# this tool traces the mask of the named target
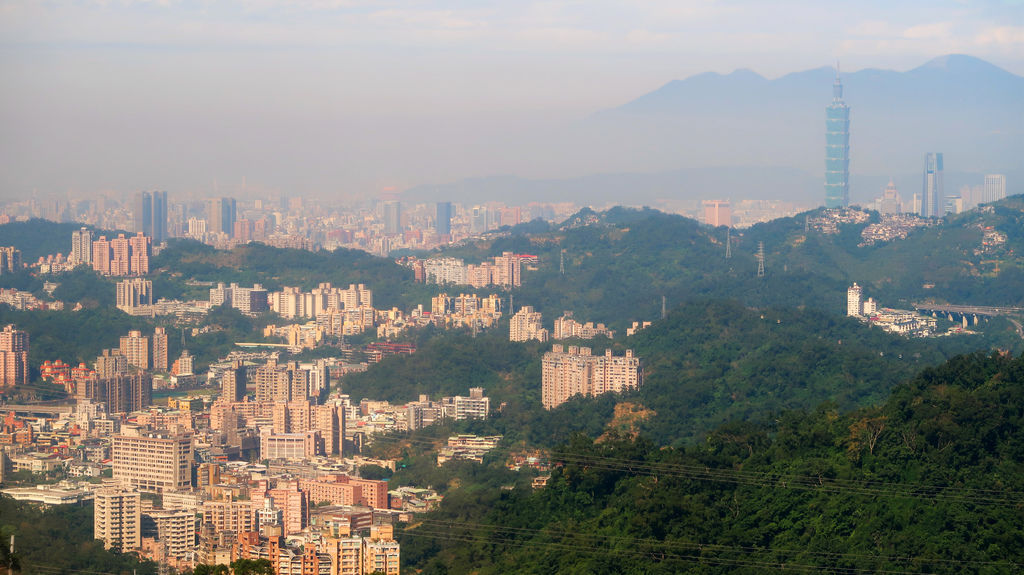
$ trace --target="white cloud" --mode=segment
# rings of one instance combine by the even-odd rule
[[[953,26],[953,22],[937,22],[912,26],[904,30],[902,34],[904,38],[915,40],[949,39],[953,36],[952,32]]]
[[[975,41],[978,45],[985,46],[989,46],[993,45],[1001,47],[1007,47],[1011,48],[1020,47],[1024,48],[1024,30],[1024,26],[998,26],[984,29],[975,37]]]

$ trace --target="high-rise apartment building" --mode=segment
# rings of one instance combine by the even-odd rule
[[[84,264],[91,264],[92,260],[92,232],[88,229],[84,227],[79,230],[73,231],[72,234],[71,260],[75,265]]]
[[[94,270],[103,275],[121,276],[134,275],[144,275],[149,273],[149,260],[151,252],[151,238],[144,236],[140,233],[128,239],[124,234],[119,234],[117,238],[108,241],[105,235],[92,242],[92,266]]]
[[[145,275],[149,273],[149,264],[152,247],[152,238],[139,233],[136,236],[129,238],[130,253],[129,260],[129,273],[136,275]]]
[[[439,202],[436,204],[435,219],[435,231],[440,236],[449,236],[451,232],[452,205],[451,202]]]
[[[149,338],[142,335],[141,331],[135,330],[131,330],[128,335],[120,337],[120,344],[119,348],[122,355],[126,357],[128,365],[137,367],[143,370],[148,370],[150,366],[149,357]]]
[[[983,193],[983,202],[993,202],[998,201],[1006,197],[1006,179],[1005,175],[999,174],[988,174],[984,176]]]
[[[154,328],[153,341],[153,351],[152,356],[153,362],[153,370],[163,372],[167,372],[169,368],[168,345],[168,335],[165,328],[160,326]]]
[[[726,200],[703,200],[704,214],[704,223],[713,227],[723,226],[732,227],[730,202]]]
[[[843,88],[837,71],[833,87],[833,101],[826,109],[826,126],[825,181],[825,206],[831,208],[849,206],[849,134],[850,122],[849,117],[850,111],[848,106],[843,100]]]
[[[921,203],[919,215],[923,217],[942,217],[945,203],[943,181],[943,153],[927,153],[925,159]]]
[[[178,359],[175,360],[171,367],[171,373],[176,376],[187,376],[194,375],[194,356],[191,355],[187,349],[184,349]]]
[[[105,487],[96,491],[94,497],[94,538],[102,540],[106,549],[119,551],[123,553],[141,549],[141,496],[138,491],[118,489],[113,487]]]
[[[99,379],[108,379],[128,372],[128,364],[126,356],[121,353],[120,349],[104,349],[97,358],[94,364],[95,371]]]
[[[216,531],[230,531],[236,533],[256,531],[255,514],[252,503],[248,501],[204,501],[201,510],[204,525],[212,525]]]
[[[188,490],[191,486],[191,468],[193,460],[193,447],[191,433],[173,434],[165,430],[141,431],[136,435],[121,434],[113,436],[111,450],[113,462],[113,477],[120,485],[137,489],[144,492],[159,493],[170,491]]]
[[[28,383],[29,366],[28,362],[29,344],[29,336],[27,332],[15,329],[13,325],[7,325],[0,333],[0,389],[20,384],[24,385]]]
[[[129,313],[135,308],[145,305],[150,305],[154,302],[152,281],[141,278],[130,278],[118,282],[116,286],[116,306],[120,309]]]
[[[178,559],[184,559],[195,551],[197,523],[195,512],[184,509],[175,509],[173,510],[151,510],[144,513],[142,527],[144,536],[154,538],[156,542],[166,553],[166,557],[172,557]]]
[[[118,234],[118,237],[110,241],[111,256],[110,261],[110,267],[107,275],[122,276],[131,274],[131,254],[132,242],[123,234]]]
[[[97,240],[93,241],[91,263],[94,270],[101,274],[110,275],[110,266],[112,255],[110,242],[105,236],[101,235]]]
[[[638,388],[642,382],[642,372],[639,358],[634,356],[632,350],[626,350],[625,356],[615,357],[609,348],[603,356],[591,355],[591,349],[586,347],[569,346],[566,351],[561,345],[554,345],[551,352],[545,353],[542,362],[542,403],[546,409],[554,408],[576,395],[592,396],[612,392],[620,392]]]
[[[221,393],[220,397],[221,401],[236,402],[242,401],[245,397],[247,384],[247,371],[241,361],[235,361],[232,366],[223,372],[221,376]]]
[[[863,312],[862,303],[862,288],[855,283],[848,289],[847,308],[847,315],[853,317],[857,317],[861,316]]]
[[[22,264],[21,251],[11,245],[10,247],[0,247],[0,274],[19,271],[22,269]]]
[[[535,339],[542,342],[546,342],[549,338],[549,332],[542,326],[542,313],[536,312],[532,306],[523,306],[515,315],[510,318],[510,341],[517,341],[521,342]]]
[[[121,373],[105,378],[84,378],[76,380],[76,387],[75,396],[79,399],[88,399],[106,404],[109,413],[129,413],[146,409],[152,402],[152,376],[144,372],[136,372],[131,374]],[[108,357],[112,359],[117,357],[124,358],[119,355]]]

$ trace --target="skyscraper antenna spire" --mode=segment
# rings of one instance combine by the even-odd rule
[[[840,68],[839,61],[837,60],[835,72],[835,78],[833,88],[833,92],[834,100],[841,100],[843,94],[842,85],[840,77]]]

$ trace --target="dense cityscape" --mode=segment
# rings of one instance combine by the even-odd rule
[[[663,85],[621,105],[562,121],[514,110],[516,101],[543,102],[529,82],[498,97],[504,133],[467,128],[496,122],[462,98],[447,113],[435,85],[477,93],[463,75],[446,75],[450,58],[477,70],[480,82],[551,38],[578,56],[609,40],[558,21],[551,5],[528,16],[546,23],[515,49],[507,30],[455,7],[430,13],[360,6],[274,2],[242,8],[250,28],[217,19],[237,9],[211,5],[150,38],[131,37],[125,65],[96,36],[86,43],[97,61],[147,77],[146,62],[161,60],[169,80],[124,99],[113,123],[87,93],[64,133],[5,140],[0,199],[0,563],[12,575],[348,575],[550,573],[1013,573],[1024,564],[1024,205],[1019,158],[1023,77],[971,56],[943,55],[908,71],[822,67],[768,79],[747,69],[699,73],[671,82],[630,63],[630,75]],[[21,81],[3,109],[16,134],[42,117],[21,93],[33,65],[50,66],[25,30],[54,7],[6,7],[7,65]],[[340,35],[353,55],[378,41],[365,35],[433,27],[432,35],[396,38],[361,78],[348,61],[319,69]],[[597,53],[610,71],[626,53],[660,54],[679,35],[632,30]],[[974,33],[971,46],[1019,64],[1018,13],[1002,6],[1007,25]],[[196,7],[101,5],[121,28]],[[948,40],[955,28],[921,23],[880,44],[889,53],[909,42]],[[733,22],[714,7],[648,14],[650,21]],[[893,25],[874,20],[834,35],[850,39],[841,48],[865,60],[863,39]],[[189,90],[232,93],[213,116],[253,119],[216,126]],[[184,125],[194,132],[153,167],[144,148],[164,146]],[[392,72],[415,60],[415,74],[386,88],[367,79]],[[243,60],[278,70],[279,77],[254,88]],[[526,76],[562,76],[566,70],[523,59]],[[53,158],[94,122],[74,161]],[[61,54],[67,31],[46,30],[44,45]],[[205,66],[225,83],[180,81]],[[110,164],[99,161],[110,136],[124,139]],[[179,70],[168,62],[194,50],[195,60]],[[69,72],[52,85],[90,85]],[[290,22],[310,38],[287,35],[277,22]],[[751,59],[771,42],[735,49]],[[494,43],[469,49],[468,38],[483,34]],[[38,99],[71,100],[52,87]],[[228,184],[217,173],[249,173]],[[462,61],[477,50],[487,65]],[[361,98],[363,113],[341,114]]]

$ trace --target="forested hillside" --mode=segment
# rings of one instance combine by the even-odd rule
[[[891,335],[849,319],[814,311],[782,308],[750,309],[734,301],[698,300],[672,310],[668,318],[628,339],[583,341],[598,353],[610,344],[618,355],[630,347],[644,360],[645,383],[640,390],[622,399],[649,411],[638,427],[661,445],[688,443],[723,423],[734,420],[763,420],[786,409],[810,409],[825,401],[834,402],[842,411],[882,402],[895,385],[927,366],[935,365],[956,354],[990,347],[984,335],[924,340]],[[617,397],[578,398],[550,412],[540,407],[541,355],[551,347],[534,342],[509,343],[505,325],[473,338],[470,334],[440,334],[426,340],[414,355],[389,357],[366,372],[347,375],[340,386],[355,402],[365,397],[403,403],[419,396],[466,395],[469,387],[482,386],[495,403],[506,405],[484,428],[531,444],[549,445],[565,439],[571,430],[599,430],[611,419]]]
[[[373,290],[375,307],[384,308],[395,306],[406,308],[423,302],[421,296],[425,295],[428,305],[433,289],[414,284],[412,271],[384,258],[376,257],[361,251],[343,249],[313,252],[304,250],[276,248],[257,243],[239,246],[231,250],[218,250],[191,240],[177,240],[152,261],[151,268],[156,272],[176,278],[223,282],[236,282],[247,287],[259,282],[270,290],[277,290],[284,286],[298,286],[307,291],[322,282],[329,282],[336,286],[346,287],[350,284],[364,283]],[[160,295],[160,297],[172,297],[176,294]],[[179,284],[177,289],[185,289]]]
[[[5,568],[12,563],[9,551],[10,536],[15,538],[14,572],[29,575],[50,575],[60,573],[85,573],[117,575],[151,575],[157,573],[157,565],[149,561],[139,561],[136,555],[122,554],[105,550],[102,542],[93,538],[93,507],[68,505],[49,508],[43,508],[30,504],[16,502],[6,496],[0,496],[0,537],[5,542],[0,547],[0,564]]]
[[[859,246],[863,224],[841,225],[837,234],[829,235],[806,226],[806,218],[820,216],[819,210],[730,232],[731,257],[726,258],[727,229],[712,229],[685,218],[655,211],[616,208],[600,213],[585,210],[548,232],[536,233],[536,226],[513,229],[486,240],[444,252],[475,262],[504,251],[539,255],[538,270],[525,272],[523,286],[515,292],[517,305],[532,305],[553,318],[565,310],[573,310],[578,317],[623,329],[633,321],[657,319],[664,295],[670,307],[697,298],[733,298],[751,306],[805,307],[840,315],[845,309],[845,291],[854,281],[866,287],[865,297],[871,296],[885,306],[908,308],[921,298],[962,304],[1024,306],[1024,222],[1024,198],[1012,197],[984,209],[946,218],[940,225],[911,232],[907,239],[871,246]],[[1007,242],[997,245],[984,245],[985,228],[1004,234]],[[756,253],[761,242],[765,250],[765,277],[758,279]]]
[[[581,435],[551,452],[556,465],[546,488],[481,491],[442,503],[440,510],[402,528],[403,559],[424,573],[761,573],[767,570],[824,571],[835,573],[1015,573],[1024,561],[1024,388],[1024,357],[976,354],[956,358],[899,386],[884,404],[844,414],[827,403],[816,409],[785,412],[765,424],[734,423],[717,428],[703,443],[682,449],[664,449],[646,439],[612,435],[596,442]]]

